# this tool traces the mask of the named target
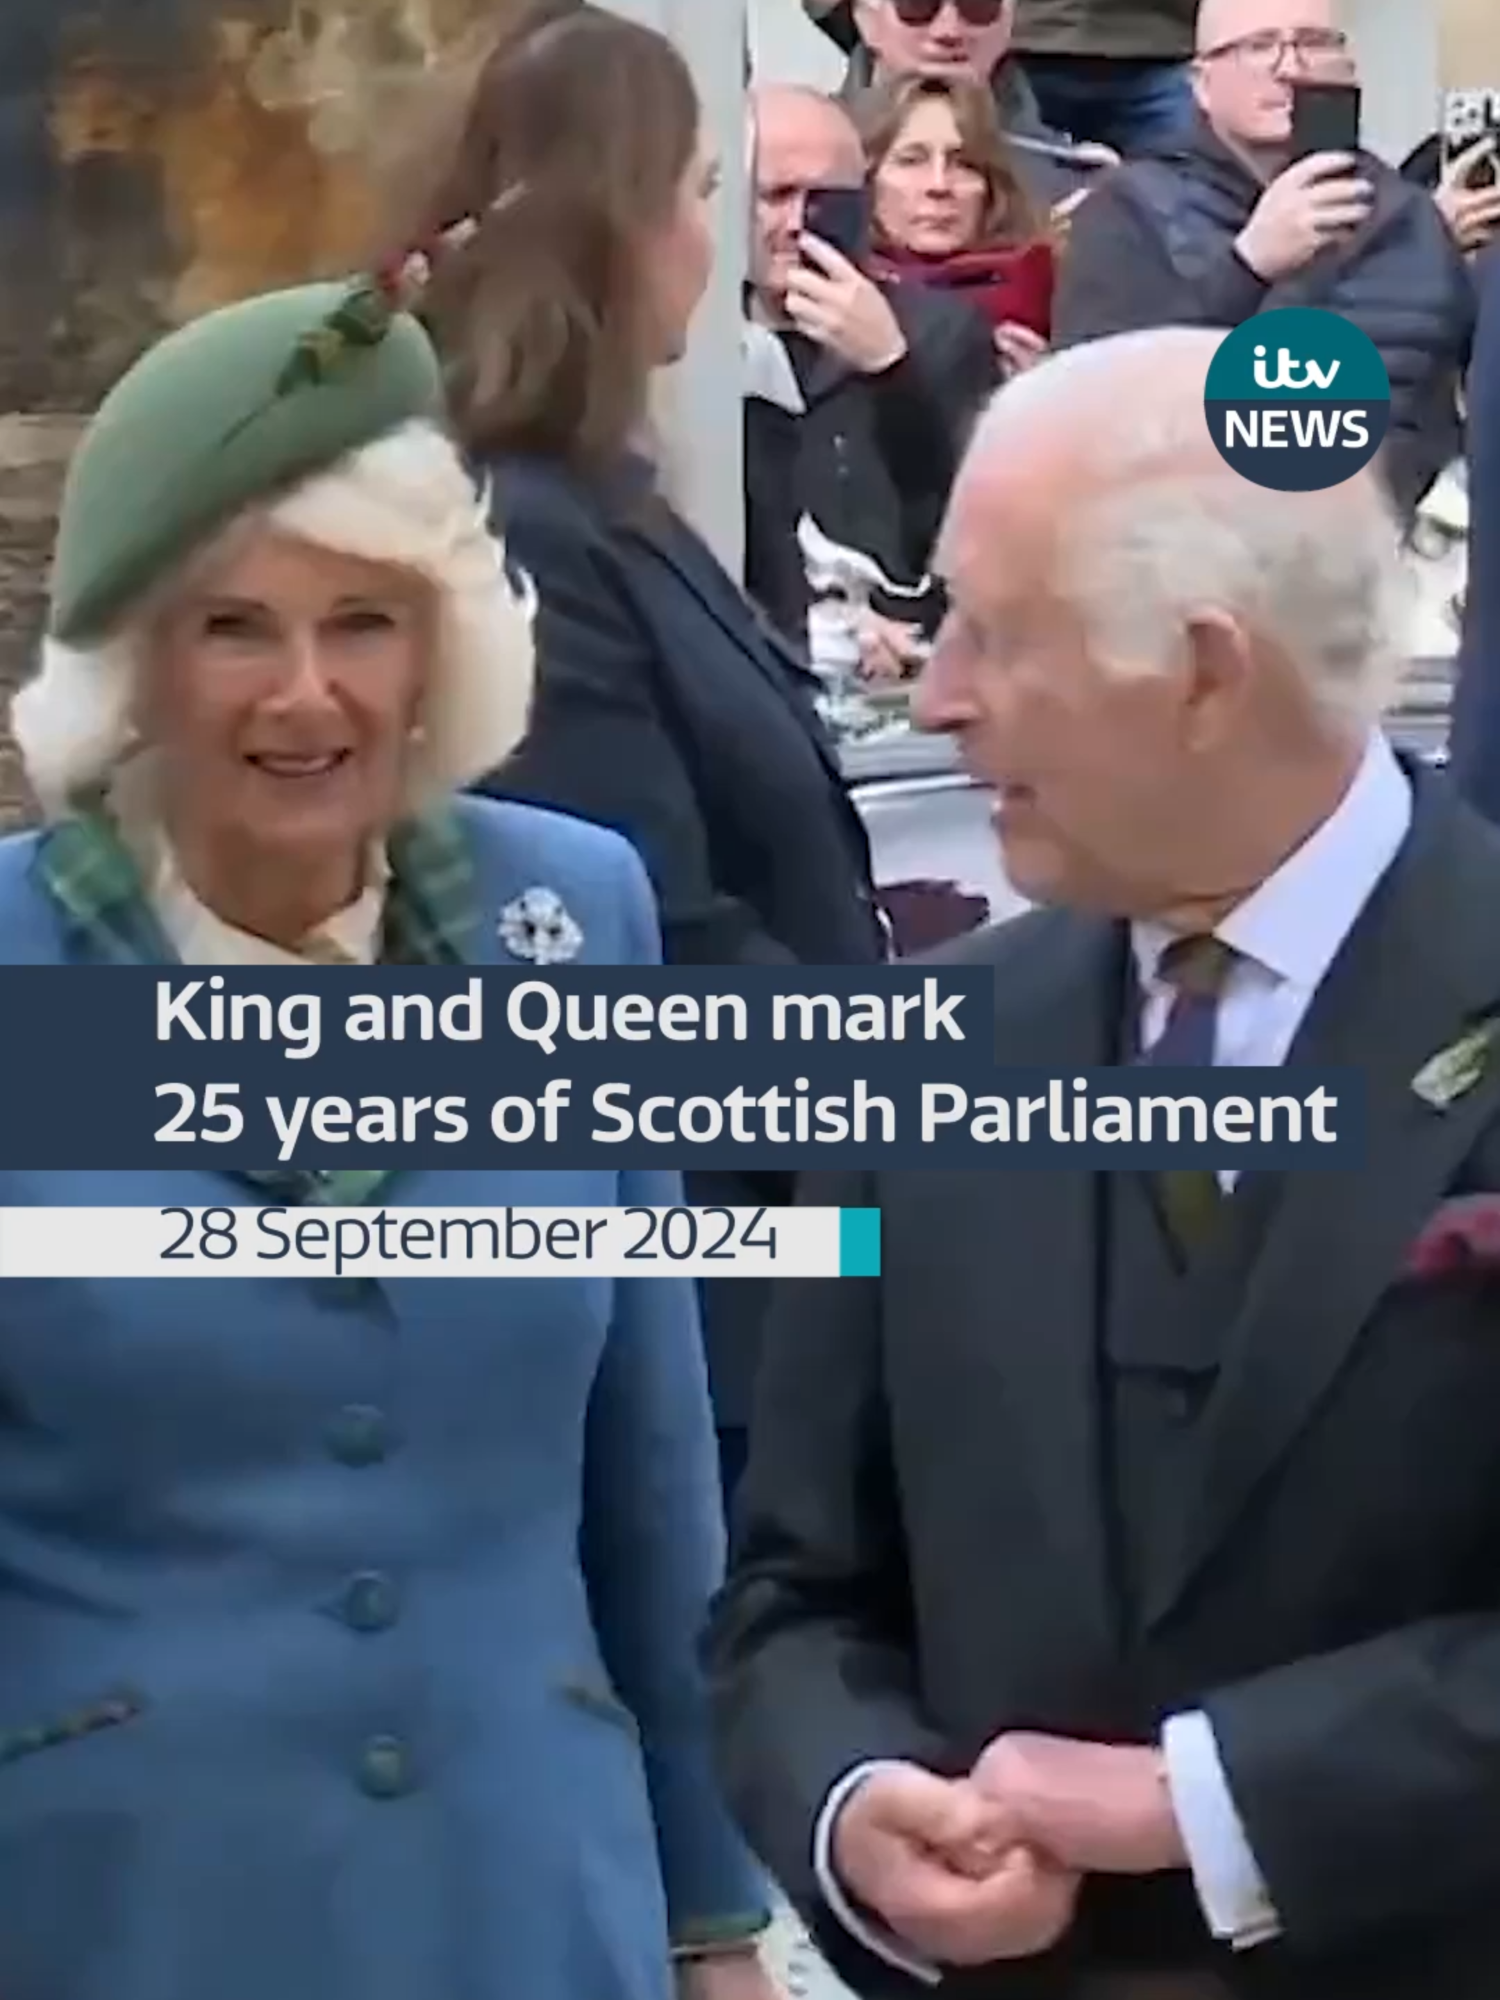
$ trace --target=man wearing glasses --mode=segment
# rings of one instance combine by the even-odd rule
[[[1232,328],[1262,311],[1303,305],[1339,312],[1360,326],[1380,349],[1391,381],[1392,409],[1385,460],[1392,494],[1407,517],[1462,445],[1456,398],[1472,336],[1474,298],[1465,264],[1432,199],[1368,153],[1290,158],[1294,87],[1301,83],[1354,81],[1357,71],[1347,38],[1334,22],[1331,0],[1206,0],[1200,11],[1193,75],[1199,118],[1182,143],[1127,164],[1097,189],[1075,218],[1055,316],[1055,344],[1061,347],[1115,334],[1172,324]]]

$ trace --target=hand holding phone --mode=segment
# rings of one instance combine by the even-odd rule
[[[1500,229],[1500,182],[1497,178],[1497,153],[1500,149],[1500,136],[1491,130],[1448,161],[1434,198],[1456,242],[1465,255],[1486,247]]]
[[[1368,219],[1374,200],[1374,184],[1360,174],[1358,158],[1349,152],[1313,153],[1288,167],[1265,191],[1234,246],[1242,261],[1268,285],[1302,270],[1330,244],[1361,226]]]
[[[897,363],[906,352],[907,341],[885,292],[861,269],[869,250],[870,205],[864,188],[814,188],[807,192],[804,204],[801,261],[788,280],[785,301],[788,317],[800,332],[862,374],[878,375]]]
[[[1293,86],[1290,158],[1294,163],[1317,154],[1358,154],[1361,149],[1361,122],[1362,94],[1359,86],[1351,83],[1307,83]]]
[[[864,187],[816,187],[806,193],[803,208],[803,233],[826,244],[852,263],[859,264],[869,252],[871,221],[869,195]]]
[[[783,300],[788,320],[799,332],[861,374],[875,376],[894,366],[907,353],[907,340],[885,291],[850,259],[818,237],[809,234],[804,238],[803,259],[789,274]]]

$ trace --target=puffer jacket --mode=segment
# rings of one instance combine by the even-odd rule
[[[1360,169],[1375,185],[1370,219],[1344,242],[1331,246],[1301,272],[1268,287],[1240,260],[1233,246],[1264,190],[1247,166],[1201,121],[1186,141],[1126,164],[1107,175],[1075,216],[1054,313],[1055,347],[1168,324],[1231,328],[1262,312],[1292,307],[1318,308],[1343,314],[1369,336],[1382,355],[1391,384],[1392,404],[1384,463],[1394,499],[1407,516],[1462,447],[1459,394],[1473,339],[1476,301],[1469,271],[1430,195],[1372,156],[1363,157]]]

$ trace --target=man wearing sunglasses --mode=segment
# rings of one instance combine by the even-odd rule
[[[991,81],[1000,122],[1017,154],[1017,166],[1033,200],[1049,208],[1070,201],[1089,188],[1116,156],[1104,147],[1075,146],[1066,133],[1047,126],[1025,72],[1012,50],[1017,0],[803,0],[810,19],[850,57],[843,95],[852,101],[880,76],[968,77]]]
[[[1055,313],[1055,346],[1172,324],[1232,328],[1263,311],[1304,306],[1339,312],[1361,327],[1380,349],[1391,382],[1392,408],[1384,464],[1392,495],[1407,518],[1462,446],[1457,399],[1472,337],[1475,301],[1463,259],[1431,197],[1367,152],[1291,157],[1296,86],[1356,81],[1355,57],[1330,0],[1203,0],[1193,72],[1198,118],[1181,143],[1128,163],[1097,188],[1074,222]]]

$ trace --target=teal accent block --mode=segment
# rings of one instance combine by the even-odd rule
[[[1369,336],[1343,316],[1322,308],[1282,308],[1253,316],[1224,337],[1209,368],[1204,399],[1209,404],[1266,401],[1283,406],[1322,400],[1340,403],[1389,404],[1391,389],[1383,358]]]
[[[881,1273],[881,1211],[874,1208],[842,1208],[840,1212],[840,1277],[878,1277]]]

